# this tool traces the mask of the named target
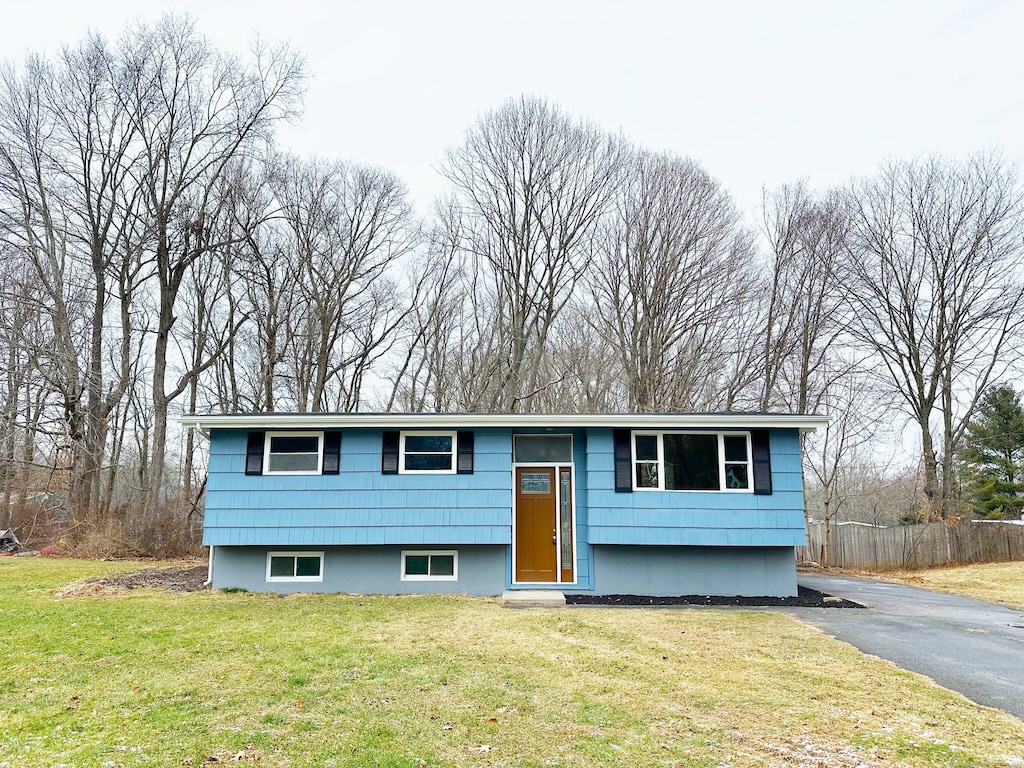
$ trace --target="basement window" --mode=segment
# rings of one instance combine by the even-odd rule
[[[457,581],[458,557],[457,551],[402,551],[401,581]]]
[[[322,582],[324,552],[296,551],[294,552],[268,552],[267,561],[266,582]]]

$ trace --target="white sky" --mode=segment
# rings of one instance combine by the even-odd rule
[[[912,2],[633,2],[601,0],[491,2],[438,0],[333,3],[208,0],[181,2],[140,12],[143,19],[154,19],[164,10],[186,11],[220,47],[241,52],[258,33],[267,40],[286,40],[307,55],[312,77],[302,127],[281,133],[281,144],[296,151],[381,165],[402,177],[422,211],[445,185],[434,170],[446,146],[455,144],[480,113],[522,93],[546,97],[569,112],[623,133],[651,149],[668,150],[697,159],[751,214],[763,187],[805,177],[816,187],[827,187],[873,171],[883,159],[939,152],[956,155],[997,148],[1016,160],[1024,154],[1024,89],[1022,85],[1024,2],[947,0]],[[28,50],[52,52],[91,29],[114,38],[140,11],[138,0],[42,0],[5,7],[0,25],[0,58],[18,59]]]

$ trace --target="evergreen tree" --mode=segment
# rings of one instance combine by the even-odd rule
[[[1019,517],[1024,506],[1024,408],[1021,403],[1021,395],[1010,386],[1003,385],[990,388],[982,398],[977,414],[968,426],[964,448],[961,454],[964,465],[964,498],[978,516],[995,519]]]

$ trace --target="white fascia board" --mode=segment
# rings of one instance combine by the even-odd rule
[[[600,428],[647,429],[704,429],[715,430],[785,428],[809,432],[826,428],[830,420],[828,416],[731,412],[700,414],[556,414],[429,413],[417,414],[385,413],[344,413],[189,415],[178,419],[181,425],[207,434],[213,428],[262,430],[267,429],[314,429],[367,428],[390,429],[457,429],[488,428],[545,429]]]

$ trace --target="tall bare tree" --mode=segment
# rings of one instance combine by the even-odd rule
[[[120,91],[122,109],[126,111],[138,136],[144,166],[139,180],[147,225],[152,235],[156,310],[152,381],[153,434],[146,508],[155,509],[162,485],[169,405],[187,388],[191,380],[215,363],[213,355],[181,372],[168,387],[169,347],[182,281],[193,262],[226,246],[220,238],[227,230],[212,224],[223,212],[224,199],[217,194],[223,176],[233,161],[264,149],[275,123],[295,116],[304,85],[303,59],[284,47],[272,49],[257,47],[250,61],[222,53],[197,32],[191,20],[168,15],[152,26],[139,25],[127,35],[123,50],[126,70],[133,73],[133,80]]]
[[[762,207],[762,231],[769,245],[768,289],[763,292],[760,302],[764,320],[758,346],[759,364],[753,368],[758,374],[754,380],[758,386],[758,406],[760,410],[784,409],[799,413],[815,412],[830,385],[850,371],[850,356],[842,354],[845,331],[844,287],[838,278],[838,271],[846,246],[848,224],[841,197],[835,192],[816,200],[804,182],[765,192]]]
[[[539,380],[540,364],[551,329],[592,259],[594,237],[599,220],[609,208],[620,170],[621,142],[589,124],[576,122],[542,99],[513,100],[485,115],[468,131],[463,144],[448,151],[442,170],[453,187],[455,204],[444,209],[453,220],[446,226],[454,247],[465,259],[472,289],[469,299],[478,303],[476,318],[485,312],[491,322],[477,339],[490,350],[483,368],[489,388],[477,406],[483,410],[530,411],[537,393],[546,383]]]
[[[1024,251],[1021,189],[1015,171],[997,156],[983,155],[956,162],[936,156],[925,160],[889,163],[875,176],[852,185],[847,196],[851,230],[848,258],[844,266],[851,317],[849,329],[864,348],[870,351],[885,380],[920,431],[926,496],[938,513],[944,513],[953,488],[953,464],[958,444],[983,392],[1018,356],[1020,335],[1024,325],[1024,284],[1021,273]]]
[[[403,184],[390,174],[372,167],[291,159],[284,164],[277,192],[283,223],[287,227],[299,277],[295,286],[300,300],[288,319],[290,345],[285,358],[291,374],[291,392],[299,411],[354,411],[361,405],[363,381],[375,362],[390,350],[398,327],[406,314],[395,279],[397,263],[418,245],[419,231]]]
[[[717,372],[733,345],[732,330],[752,287],[753,241],[740,222],[740,215],[727,192],[691,160],[637,151],[630,156],[616,199],[615,211],[603,228],[589,284],[595,305],[594,327],[616,353],[627,384],[628,408],[639,411],[696,410],[717,399]]]
[[[279,204],[274,196],[275,178],[279,171],[277,162],[247,163],[236,168],[231,207],[231,226],[235,231],[226,254],[228,268],[233,278],[227,287],[228,316],[231,324],[244,320],[216,365],[214,381],[207,399],[209,406],[231,412],[250,411],[273,412],[287,399],[281,371],[290,341],[286,334],[288,319],[299,299],[296,283],[299,279],[298,254],[290,247],[291,239],[282,218]]]
[[[10,254],[4,254],[5,269],[0,274],[0,506],[0,528],[10,527],[14,508],[24,506],[41,431],[50,428],[43,420],[50,393],[40,375],[36,362],[36,352],[44,348],[49,329],[35,297],[37,284],[27,263]]]
[[[459,386],[465,374],[461,364],[465,359],[458,340],[466,332],[466,320],[463,311],[467,304],[464,276],[451,245],[453,239],[428,231],[424,237],[425,252],[410,265],[411,283],[410,310],[399,330],[400,338],[396,347],[398,357],[392,373],[390,391],[387,401],[382,404],[385,411],[399,409],[408,412],[453,412],[469,410],[460,395],[467,389]]]
[[[108,417],[120,401],[127,385],[131,333],[127,310],[137,283],[139,256],[144,236],[136,215],[137,199],[131,174],[135,166],[132,143],[134,131],[115,101],[123,76],[104,40],[93,36],[75,48],[65,48],[55,62],[31,56],[20,71],[9,65],[4,71],[0,112],[0,182],[9,213],[4,228],[16,254],[32,263],[43,313],[48,317],[52,339],[35,359],[43,363],[49,385],[61,395],[70,446],[72,506],[81,512],[100,502],[101,467],[108,434]]]

